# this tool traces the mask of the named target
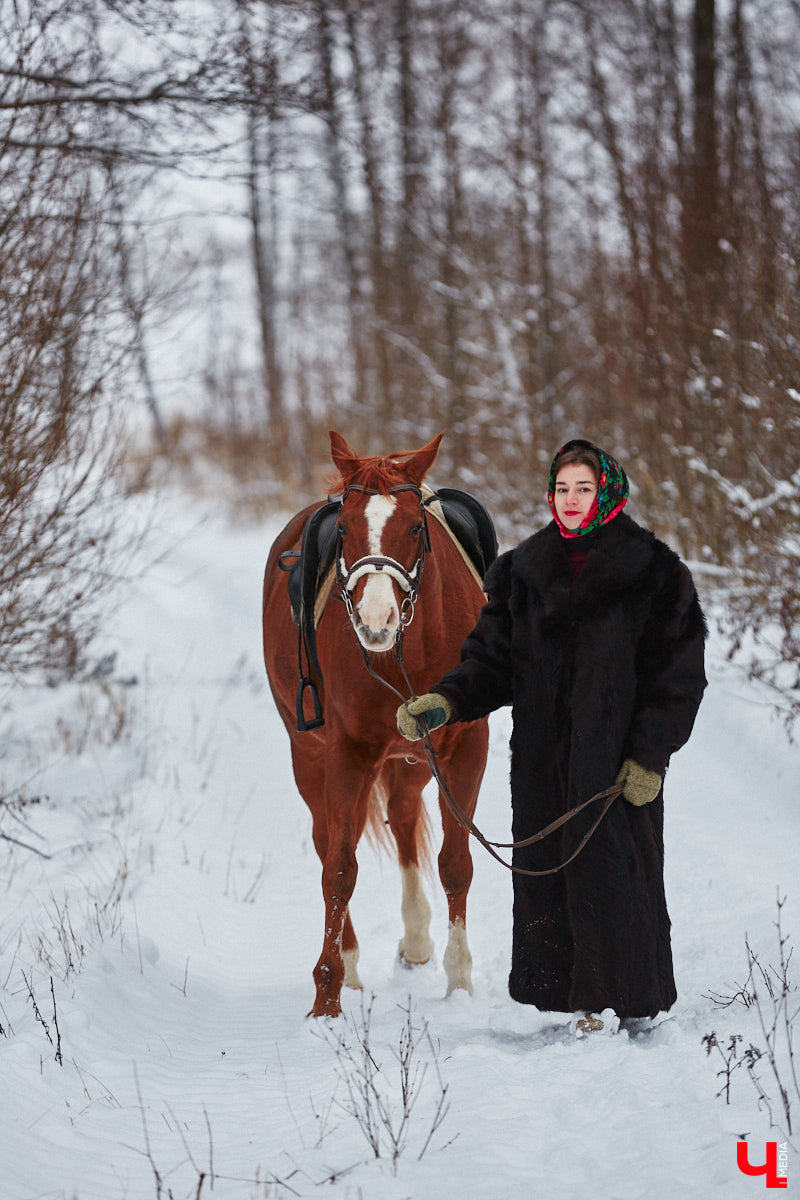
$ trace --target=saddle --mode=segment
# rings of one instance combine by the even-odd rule
[[[300,551],[288,551],[280,556],[279,564],[284,571],[288,571],[288,589],[293,621],[298,628],[302,626],[305,613],[314,614],[314,627],[320,618],[315,612],[323,583],[332,581],[331,573],[335,565],[337,515],[340,507],[338,501],[329,501],[312,513],[303,529]]]
[[[279,567],[288,573],[288,591],[293,621],[298,630],[300,679],[297,696],[298,731],[308,731],[324,724],[318,686],[311,679],[312,668],[320,686],[323,680],[316,649],[316,629],[332,588],[336,570],[337,522],[340,500],[329,500],[313,512],[304,526],[300,549],[287,551],[279,556]],[[498,551],[496,534],[492,518],[481,502],[469,493],[454,488],[442,488],[435,492],[423,486],[423,502],[429,513],[445,527],[480,586]],[[313,718],[305,718],[304,699],[306,689],[310,692],[314,709]]]
[[[498,547],[494,524],[488,511],[480,501],[469,493],[457,489],[441,488],[427,495],[429,489],[423,488],[424,505],[438,518],[437,501],[445,518],[442,523],[469,559],[482,584],[487,570],[497,557]]]

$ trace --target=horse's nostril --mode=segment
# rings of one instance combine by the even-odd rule
[[[397,628],[399,618],[397,612],[394,608],[388,612],[383,619],[374,622],[368,617],[361,613],[360,606],[356,606],[357,627],[370,636],[381,637]]]
[[[394,640],[397,627],[397,621],[392,624],[381,624],[376,627],[358,618],[355,628],[359,638],[365,646],[371,649],[386,649]]]

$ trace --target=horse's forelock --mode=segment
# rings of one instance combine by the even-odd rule
[[[383,495],[388,494],[391,488],[409,482],[409,477],[402,460],[417,452],[409,451],[389,457],[375,455],[355,460],[353,469],[337,477],[335,490],[341,490],[354,485],[374,490]]]

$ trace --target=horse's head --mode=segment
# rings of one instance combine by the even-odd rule
[[[420,487],[439,450],[443,433],[419,450],[387,456],[358,457],[340,434],[331,431],[331,457],[341,476],[342,500],[338,523],[337,576],[356,633],[364,649],[375,652],[387,651],[393,646],[404,618],[412,610],[420,580],[428,538],[426,514],[422,505]]]

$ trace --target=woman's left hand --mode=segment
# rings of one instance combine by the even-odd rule
[[[659,793],[662,783],[662,777],[657,773],[642,767],[633,759],[625,759],[615,782],[624,784],[622,795],[627,801],[637,807],[642,806],[653,801]]]

